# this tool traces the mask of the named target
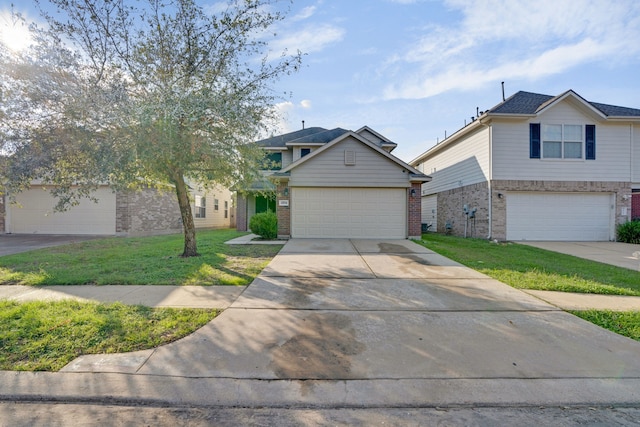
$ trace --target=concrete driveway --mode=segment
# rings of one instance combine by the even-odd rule
[[[98,238],[106,236],[71,235],[51,235],[29,234],[0,234],[0,256],[8,255],[43,248],[68,244]]]
[[[222,315],[189,337],[159,348],[127,354],[82,356],[57,373],[0,373],[4,398],[32,399],[53,396],[63,400],[103,401],[104,397],[129,402],[158,402],[177,405],[213,405],[235,407],[431,407],[457,405],[559,406],[564,405],[621,405],[640,401],[640,344],[587,323],[540,300],[462,266],[410,241],[338,240],[290,240],[256,280]]]
[[[562,242],[540,241],[521,241],[516,243],[518,243],[556,252],[562,253],[594,261],[638,271],[640,268],[640,245],[617,242]]]

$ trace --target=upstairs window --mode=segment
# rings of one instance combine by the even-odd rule
[[[271,152],[273,153],[268,153],[265,157],[263,169],[266,170],[280,170],[282,167],[282,152]]]
[[[218,199],[214,199],[214,210],[217,211],[219,210],[219,201]]]
[[[301,148],[300,151],[300,156],[301,158],[311,153],[311,148]]]
[[[595,125],[588,125],[584,126],[580,125],[556,124],[530,124],[530,158],[557,159],[578,159],[595,160]]]

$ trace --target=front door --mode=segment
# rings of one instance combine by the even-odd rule
[[[266,212],[269,210],[275,213],[276,211],[276,203],[275,198],[270,198],[263,196],[259,195],[255,197],[256,209],[255,213],[259,213]]]

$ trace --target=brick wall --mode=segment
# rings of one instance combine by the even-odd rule
[[[632,196],[631,218],[632,219],[640,219],[640,193],[633,193]]]
[[[139,191],[117,192],[116,197],[116,233],[130,235],[146,235],[182,232],[182,222],[179,207],[174,193],[170,191],[159,191],[155,189],[147,188]]]
[[[616,194],[616,224],[624,223],[636,212],[640,217],[640,196],[637,200],[638,206],[636,211],[631,210],[631,201],[625,195],[631,194],[630,183],[622,182],[602,182],[532,181],[505,180],[491,182],[491,231],[489,228],[488,183],[481,183],[462,187],[439,193],[438,198],[437,216],[438,230],[444,232],[447,224],[451,225],[451,234],[460,236],[464,236],[466,217],[462,208],[466,203],[470,209],[477,208],[475,222],[470,218],[467,223],[467,237],[490,238],[500,240],[506,240],[507,217],[506,212],[508,191],[565,192],[603,192]],[[623,216],[624,208],[627,209],[628,214]]]
[[[465,236],[465,224],[466,228],[467,237],[471,237],[484,238],[488,236],[488,185],[486,182],[457,188],[443,192],[438,194],[437,209],[437,229],[441,232],[445,232],[447,223],[451,226],[451,234],[459,236]],[[476,208],[475,218],[469,218],[464,212],[463,208],[465,204],[468,206],[469,210]]]
[[[408,196],[408,234],[409,238],[420,239],[421,237],[421,183],[412,183]],[[415,194],[415,196],[411,196],[412,190]]]
[[[278,221],[278,239],[289,239],[291,234],[290,224],[291,220],[290,214],[291,196],[291,192],[288,188],[288,181],[283,183],[278,183],[277,187],[276,202],[276,210]],[[285,200],[289,201],[289,206],[280,206],[280,200]],[[285,188],[287,188],[287,195],[285,195]]]
[[[236,217],[236,227],[238,231],[248,231],[247,214],[247,200],[246,196],[238,194],[237,198]]]

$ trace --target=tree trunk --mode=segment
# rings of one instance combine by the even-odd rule
[[[184,238],[184,250],[181,256],[186,257],[199,256],[197,249],[195,226],[189,198],[189,192],[183,176],[182,174],[177,174],[173,177],[183,224]]]

